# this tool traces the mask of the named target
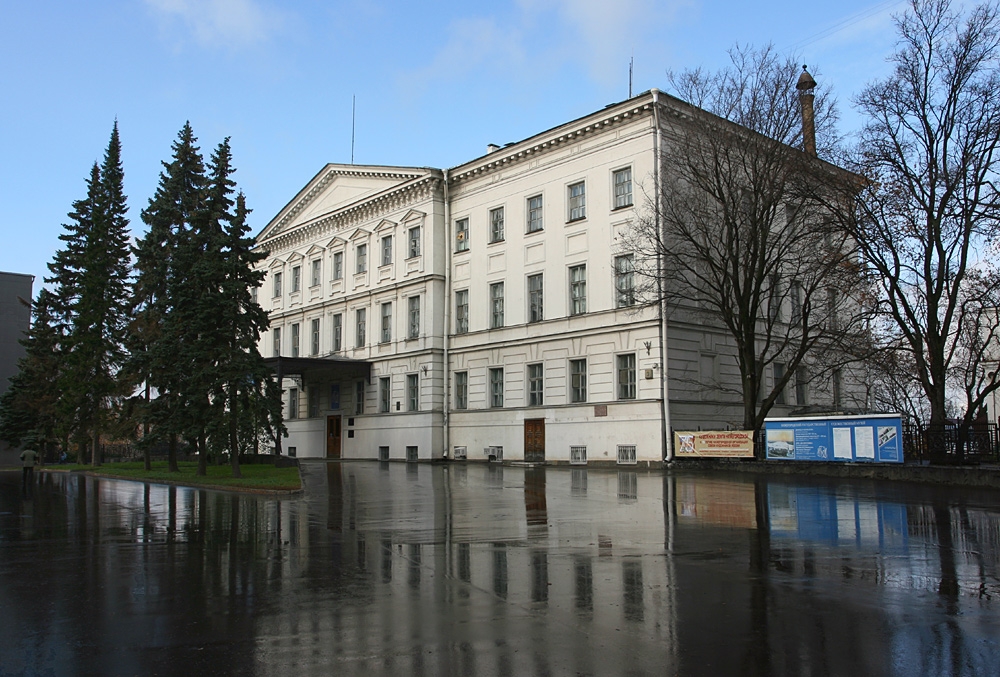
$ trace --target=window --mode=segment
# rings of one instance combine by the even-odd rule
[[[576,465],[587,465],[587,446],[570,446],[570,463]]]
[[[390,411],[391,389],[391,377],[383,377],[379,379],[379,413],[387,413]]]
[[[333,352],[340,352],[342,348],[342,326],[343,322],[342,318],[342,314],[338,313],[333,315],[332,342],[332,348]]]
[[[503,407],[504,372],[503,368],[489,368],[489,388],[490,386],[489,399],[490,407],[495,408],[499,408]]]
[[[771,322],[781,321],[781,311],[780,307],[781,303],[780,292],[780,278],[777,274],[771,276],[768,297],[768,317]]]
[[[797,325],[802,321],[802,287],[800,282],[792,281],[789,288],[790,310],[790,324]]]
[[[586,313],[586,265],[578,265],[569,268],[570,278],[570,315],[578,315]]]
[[[367,270],[367,245],[363,244],[357,245],[356,254],[356,273],[365,273]]]
[[[832,391],[833,405],[834,409],[840,409],[842,404],[842,370],[838,368],[833,371],[832,376]]]
[[[315,418],[319,416],[320,409],[319,394],[319,388],[316,386],[310,386],[308,393],[308,414],[310,418]]]
[[[299,392],[297,388],[289,388],[289,419],[297,419],[299,416]]]
[[[362,380],[356,381],[355,404],[355,414],[359,415],[364,413],[365,382]]]
[[[636,399],[636,359],[635,354],[617,355],[618,395],[618,400]]]
[[[543,230],[543,197],[539,195],[527,199],[527,232],[531,233]]]
[[[542,363],[528,365],[528,402],[529,406],[542,406],[544,402],[544,367]]]
[[[299,357],[300,337],[300,325],[297,323],[291,325],[291,340],[292,344],[291,347],[292,357]]]
[[[616,257],[614,261],[615,267],[615,277],[616,307],[621,308],[635,305],[634,281],[634,259],[632,254],[628,254]]]
[[[504,282],[490,284],[491,320],[491,328],[502,328],[504,325]]]
[[[808,404],[807,398],[808,396],[808,375],[807,370],[803,367],[798,367],[795,372],[795,382],[796,404],[799,406],[804,406]]]
[[[294,293],[299,292],[301,288],[301,266],[294,266],[292,269],[292,287],[291,292]]]
[[[413,412],[419,410],[419,374],[408,374],[406,377],[406,388],[407,410]]]
[[[311,286],[314,287],[319,286],[321,282],[321,259],[316,259],[311,262]]]
[[[366,309],[356,309],[356,347],[360,348],[366,346]]]
[[[392,264],[392,236],[389,235],[382,238],[381,243],[382,248],[381,251],[381,265],[386,266]]]
[[[389,343],[391,339],[392,307],[392,303],[382,303],[381,309],[380,343]]]
[[[489,214],[490,220],[490,243],[504,240],[504,207],[499,207],[490,210]]]
[[[343,252],[336,252],[333,256],[333,280],[339,280],[343,278]]]
[[[408,257],[412,258],[420,256],[421,245],[421,240],[420,236],[421,230],[420,226],[416,226],[409,229],[408,234]]]
[[[319,354],[320,346],[320,319],[311,319],[311,346],[310,354],[314,356]]]
[[[255,286],[251,288],[251,293],[252,303],[254,304],[258,304],[258,287]]]
[[[415,339],[419,337],[420,331],[420,296],[413,296],[408,298],[408,338]]]
[[[779,388],[779,384],[784,377],[786,372],[786,367],[785,363],[779,362],[774,362],[772,368],[773,388],[777,389]],[[775,399],[775,404],[786,405],[785,389],[783,386],[777,392]]]
[[[614,202],[614,208],[619,209],[633,205],[632,190],[632,177],[631,168],[624,168],[613,172]]]
[[[467,251],[469,247],[469,218],[464,218],[456,221],[456,251]]]
[[[456,334],[463,334],[469,332],[469,309],[468,290],[456,291]]]
[[[581,403],[587,401],[587,359],[574,359],[569,361],[570,369],[570,403]]]
[[[543,274],[536,274],[528,277],[529,303],[529,322],[538,322],[544,320],[543,303]]]
[[[455,409],[464,410],[468,408],[468,372],[456,372],[455,377]]]
[[[636,445],[617,445],[617,463],[624,465],[635,465],[637,461],[636,456]],[[629,487],[629,491],[622,491],[621,484],[619,487],[619,496],[625,496],[635,498],[637,493],[637,488]],[[634,475],[634,473],[624,473],[627,475]],[[633,481],[636,478],[628,478]]]
[[[579,182],[568,186],[568,220],[572,222],[586,218],[586,207],[585,182]]]
[[[273,356],[276,357],[280,356],[281,346],[281,328],[273,328]]]
[[[273,297],[280,297],[282,294],[282,272],[275,272],[273,275]]]

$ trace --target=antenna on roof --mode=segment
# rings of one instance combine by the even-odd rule
[[[352,130],[351,153],[351,164],[354,165],[355,130],[356,110],[356,95],[352,95]]]
[[[628,98],[631,99],[633,95],[633,76],[634,54],[634,49],[633,53],[630,58],[629,73],[629,93]]]

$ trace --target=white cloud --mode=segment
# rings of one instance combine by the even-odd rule
[[[146,4],[162,19],[167,22],[180,21],[200,45],[207,46],[221,46],[234,49],[243,48],[266,41],[277,26],[281,23],[279,14],[262,6],[255,0],[146,0]]]

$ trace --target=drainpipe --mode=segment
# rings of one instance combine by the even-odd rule
[[[663,253],[657,253],[657,286],[659,319],[658,326],[660,349],[660,361],[661,447],[664,453],[663,460],[667,462],[673,461],[673,450],[671,434],[668,374],[668,351],[667,340],[668,334],[666,302],[664,296],[664,280],[665,266]],[[658,249],[662,250],[663,235],[661,221],[661,191],[660,174],[662,139],[659,102],[659,90],[654,88],[651,92],[653,98],[654,138],[654,164],[653,168],[654,186],[654,216],[655,226],[661,245]]]
[[[446,241],[446,264],[444,286],[445,290],[444,309],[443,350],[443,377],[444,381],[443,424],[443,436],[444,446],[442,458],[448,458],[450,447],[450,336],[451,309],[452,248],[451,213],[448,169],[443,169],[443,194]]]

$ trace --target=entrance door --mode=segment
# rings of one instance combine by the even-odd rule
[[[524,458],[525,462],[544,462],[545,458],[545,419],[525,419],[524,424]]]
[[[339,459],[341,456],[341,425],[342,417],[338,415],[327,417],[327,442],[326,457]]]

